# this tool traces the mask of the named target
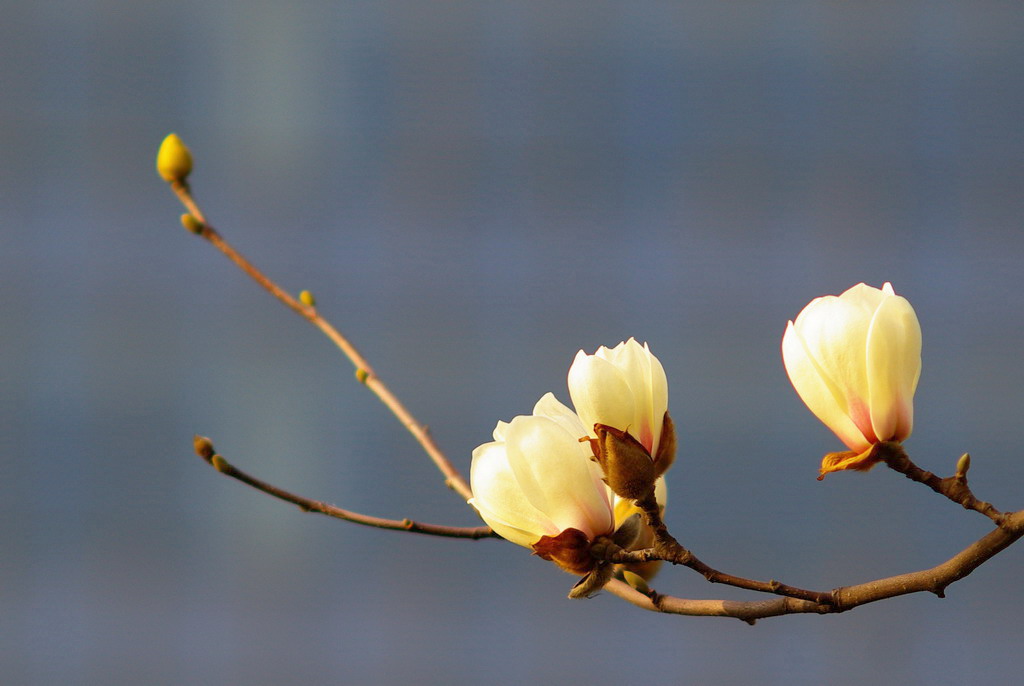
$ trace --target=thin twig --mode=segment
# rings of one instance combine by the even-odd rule
[[[430,434],[427,426],[420,423],[383,382],[360,352],[331,324],[318,313],[315,307],[300,302],[270,279],[237,251],[209,224],[192,196],[187,184],[177,181],[171,183],[171,188],[185,207],[201,224],[198,234],[212,244],[262,287],[289,308],[318,328],[339,348],[355,367],[357,379],[373,392],[415,438],[445,477],[446,485],[467,500],[473,496],[469,485],[440,449]]]
[[[445,537],[475,539],[499,537],[488,527],[454,527],[417,522],[410,519],[392,520],[361,514],[297,495],[252,476],[229,463],[220,455],[216,453],[208,439],[197,436],[195,440],[196,453],[219,472],[244,483],[264,493],[298,506],[303,512],[313,512],[355,523],[372,527]]]
[[[988,502],[977,499],[967,484],[966,473],[959,473],[951,477],[941,478],[930,472],[922,469],[912,462],[901,444],[896,442],[886,442],[877,445],[877,457],[892,469],[912,480],[923,484],[966,509],[980,513],[999,525],[1005,520],[1005,515]]]
[[[1005,514],[1001,525],[948,560],[932,568],[835,589],[829,594],[832,602],[822,603],[791,597],[757,601],[698,600],[673,597],[652,592],[645,594],[618,580],[612,580],[604,587],[611,593],[637,606],[650,611],[695,616],[720,616],[737,618],[752,624],[758,619],[789,614],[806,613],[828,614],[844,612],[866,604],[910,593],[930,592],[941,598],[948,586],[967,576],[982,564],[1024,536],[1024,510]]]
[[[620,563],[660,560],[687,567],[699,573],[712,583],[718,583],[754,591],[779,595],[812,602],[816,604],[830,604],[833,596],[829,593],[803,589],[785,584],[774,580],[764,581],[753,580],[722,572],[711,567],[700,560],[689,550],[672,537],[662,519],[659,505],[652,496],[646,500],[637,502],[654,534],[655,542],[652,548],[635,551],[618,551],[609,556],[610,561]]]

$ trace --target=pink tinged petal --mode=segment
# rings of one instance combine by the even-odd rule
[[[559,531],[571,528],[579,529],[592,538],[611,531],[613,524],[610,500],[603,484],[595,484],[591,468],[589,444],[580,442],[579,437],[565,430],[556,421],[543,417],[531,417],[519,416],[511,422],[506,444],[509,464],[525,496],[534,507],[548,517]]]
[[[869,402],[874,433],[880,441],[894,440],[901,441],[910,436],[913,423],[913,398],[920,375],[922,337],[919,323],[913,308],[906,299],[893,294],[884,298],[874,315],[867,342],[866,359],[870,389]]]
[[[635,403],[631,389],[620,370],[612,363],[602,357],[587,355],[580,350],[569,370],[568,379],[569,393],[577,412],[589,435],[593,435],[593,424],[600,423],[624,430],[631,428],[636,416]]]
[[[834,379],[819,361],[793,321],[788,323],[782,342],[782,350],[784,365],[792,384],[800,397],[813,414],[837,435],[844,444],[856,451],[864,450],[869,444],[864,435],[848,414],[849,406],[844,387]],[[806,308],[798,319],[798,323],[806,323],[808,310],[823,299],[818,299]],[[820,335],[815,340],[822,340]]]
[[[874,310],[868,310],[857,303],[834,297],[819,299],[814,307],[809,306],[793,323],[807,351],[832,391],[838,404],[848,414],[853,401],[860,400],[866,402],[868,390],[868,380],[864,361],[868,331]],[[870,422],[858,425],[862,432],[870,430]]]
[[[505,443],[491,442],[480,446],[474,450],[470,476],[471,486],[474,496],[469,502],[477,509],[484,521],[502,537],[528,548],[543,535],[553,535],[558,533],[550,519],[531,504],[523,492],[508,462]]]
[[[656,455],[660,442],[660,434],[664,420],[664,416],[668,409],[668,389],[667,376],[661,363],[650,351],[649,346],[645,343],[643,347],[649,364],[649,369],[647,377],[648,396],[650,400],[646,415],[650,418],[654,438],[649,449],[652,455]]]
[[[641,346],[633,337],[607,352],[606,358],[618,368],[623,378],[629,386],[634,402],[634,416],[628,427],[630,433],[653,455],[657,450],[664,415],[667,410],[667,380],[661,363],[651,353],[648,344]],[[612,425],[624,431],[627,427]]]

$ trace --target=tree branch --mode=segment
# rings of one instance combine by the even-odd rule
[[[194,442],[196,453],[219,472],[244,483],[262,492],[295,505],[305,512],[313,512],[367,526],[445,537],[476,539],[499,537],[488,527],[454,527],[417,522],[409,519],[391,520],[361,514],[297,495],[256,478],[230,464],[220,455],[215,452],[209,439],[196,435]]]
[[[617,563],[642,562],[660,560],[687,567],[702,575],[711,583],[719,583],[740,588],[805,600],[818,604],[830,604],[833,600],[831,594],[807,590],[787,585],[775,580],[765,581],[753,580],[722,572],[711,567],[703,562],[671,536],[661,516],[660,507],[653,496],[637,503],[654,533],[655,543],[652,548],[634,551],[617,551],[608,555],[609,561]]]
[[[862,605],[906,594],[927,591],[942,597],[948,586],[967,576],[982,564],[1024,536],[1024,510],[1004,515],[1000,526],[946,561],[932,568],[835,589],[826,594],[832,602],[822,603],[791,597],[759,601],[697,600],[673,597],[656,593],[645,594],[618,580],[612,580],[604,587],[611,593],[643,609],[666,613],[699,616],[720,616],[737,618],[752,624],[758,619],[775,616],[802,613],[830,614],[844,612]]]
[[[319,314],[314,306],[300,302],[266,276],[236,250],[209,224],[192,196],[188,185],[182,181],[173,181],[170,185],[175,194],[193,217],[199,221],[192,231],[205,239],[219,250],[262,287],[286,306],[318,328],[339,348],[355,367],[357,379],[373,392],[415,438],[445,477],[445,484],[467,500],[473,496],[469,485],[432,438],[426,425],[420,423],[383,382],[360,352],[331,324]]]
[[[960,461],[966,465],[952,477],[940,478],[928,471],[922,469],[912,462],[901,444],[896,442],[885,442],[877,445],[877,457],[893,470],[914,481],[924,484],[933,490],[965,508],[982,514],[1001,526],[1006,516],[990,503],[977,499],[968,486],[966,473],[970,463],[968,455]]]

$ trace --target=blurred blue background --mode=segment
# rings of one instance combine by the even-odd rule
[[[217,474],[191,453],[192,433],[209,435],[227,459],[281,486],[369,514],[470,526],[478,522],[331,345],[178,224],[180,207],[152,167],[159,140],[176,130],[195,154],[194,191],[215,226],[287,289],[312,289],[323,312],[350,336],[466,474],[472,448],[550,389],[566,402],[565,374],[575,352],[633,337],[648,341],[667,369],[681,452],[670,477],[669,527],[707,563],[733,573],[822,589],[934,566],[988,531],[985,520],[884,469],[815,481],[820,456],[842,446],[807,410],[787,383],[778,348],[785,323],[815,296],[888,280],[915,305],[924,333],[924,366],[909,451],[920,465],[946,476],[963,450],[973,453],[972,487],[1000,508],[1024,508],[1024,362],[1024,195],[1024,6],[1017,2],[527,3],[467,2],[8,2],[0,32],[0,284],[0,673],[7,684],[280,683],[685,683],[718,684],[1009,683],[1021,674],[1024,545],[1011,548],[948,590],[948,599],[911,595],[835,616],[790,616],[758,623],[647,614],[608,595],[584,602],[564,598],[574,580],[509,543],[439,540],[373,530],[302,513]],[[670,568],[655,587],[683,597],[751,597]]]

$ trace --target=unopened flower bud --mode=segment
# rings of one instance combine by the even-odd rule
[[[197,434],[194,436],[193,443],[194,450],[196,454],[204,459],[209,460],[215,451],[212,443],[209,438]]]
[[[901,442],[910,436],[913,423],[913,398],[921,370],[921,329],[913,308],[905,298],[897,295],[888,282],[879,290],[861,283],[840,295],[817,298],[805,307],[794,321],[789,322],[782,343],[783,360],[792,385],[808,407],[851,451],[829,454],[823,460],[820,474],[847,469],[867,470],[880,460],[873,446],[888,441]]]
[[[309,307],[315,307],[316,303],[315,298],[311,292],[307,290],[302,290],[299,295],[299,300],[305,305]]]
[[[956,466],[955,478],[959,480],[965,479],[970,468],[971,464],[971,458],[968,453],[964,453],[958,460]]]
[[[176,134],[171,133],[164,139],[159,148],[156,163],[157,172],[167,183],[184,182],[192,169],[192,158],[189,150]]]
[[[645,595],[650,596],[652,592],[646,580],[640,575],[628,570],[622,570],[621,573],[624,581],[636,590]]]
[[[202,234],[203,224],[193,215],[189,213],[181,214],[181,222],[184,228],[190,232],[196,234]]]

